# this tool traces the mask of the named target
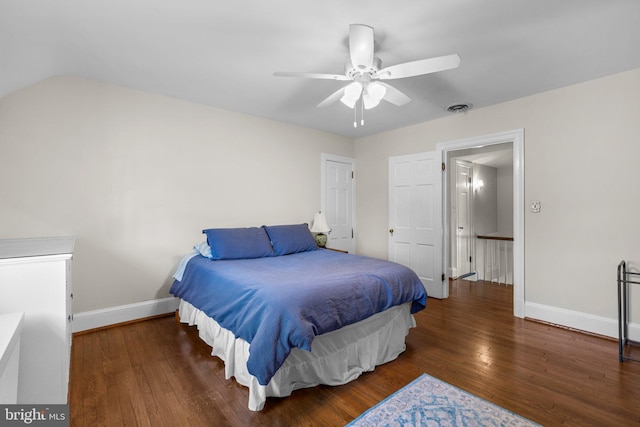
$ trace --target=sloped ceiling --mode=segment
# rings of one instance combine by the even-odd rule
[[[32,0],[0,0],[0,97],[52,76],[64,75],[93,79],[355,138],[438,118],[450,114],[444,110],[451,104],[466,102],[477,108],[640,67],[640,0],[479,0],[321,1],[274,1],[244,0],[229,2],[197,0]],[[353,128],[353,112],[339,102],[321,110],[315,106],[345,82],[274,77],[274,71],[297,71],[342,74],[348,54],[348,25],[361,22],[375,28],[376,53],[385,66],[457,52],[462,61],[459,69],[393,81],[394,85],[413,99],[401,108],[385,102],[365,113],[365,126]]]

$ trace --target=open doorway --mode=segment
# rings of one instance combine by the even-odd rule
[[[524,129],[517,129],[504,132],[437,144],[437,150],[442,152],[443,166],[449,164],[449,159],[460,155],[461,150],[476,149],[491,149],[488,147],[499,150],[498,146],[507,143],[512,143],[512,162],[513,172],[512,177],[513,193],[513,270],[512,274],[513,284],[513,308],[514,316],[523,318],[525,313],[524,253],[525,240],[524,231]],[[451,183],[448,172],[443,182],[444,231],[443,242],[444,248],[443,253],[445,260],[444,264],[447,280],[450,276],[451,259],[451,217],[449,209],[450,202],[449,197],[449,189]],[[449,292],[445,292],[445,299]]]
[[[513,283],[513,142],[505,143],[476,148],[468,148],[451,152],[447,169],[449,182],[449,203],[448,210],[450,218],[450,277],[455,279],[482,280],[509,285]]]

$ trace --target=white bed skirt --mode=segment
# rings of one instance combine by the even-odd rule
[[[260,385],[256,377],[249,373],[246,366],[249,354],[249,343],[240,338],[235,338],[231,332],[223,328],[215,321],[186,301],[181,299],[179,309],[181,322],[197,326],[200,338],[212,348],[212,355],[217,356],[225,362],[225,378],[235,377],[237,382],[249,388],[249,397],[248,408],[253,411],[259,411],[263,409],[267,397],[287,397],[296,389],[311,387],[321,384],[330,385],[342,385],[355,379],[365,372],[374,370],[375,366],[394,360],[405,350],[405,338],[410,328],[416,326],[415,319],[410,313],[410,303],[397,306],[357,323],[317,337],[313,340],[311,352],[294,348],[285,362],[266,386]]]

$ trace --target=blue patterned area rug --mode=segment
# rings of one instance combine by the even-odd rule
[[[428,375],[423,374],[411,383],[368,410],[346,426],[356,427],[389,426],[463,426],[467,427],[472,426],[540,426],[538,424],[449,384]]]

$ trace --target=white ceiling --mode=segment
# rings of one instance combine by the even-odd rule
[[[0,97],[52,76],[65,75],[97,80],[351,137],[360,137],[445,116],[445,107],[465,101],[477,108],[640,67],[640,1],[636,0],[377,0],[272,1],[256,0],[227,1],[197,0],[0,0]],[[459,69],[389,82],[413,99],[401,108],[385,102],[365,113],[365,127],[353,129],[353,112],[339,102],[321,110],[315,106],[345,82],[274,77],[274,71],[295,71],[342,74],[348,54],[348,26],[352,23],[367,24],[375,28],[376,53],[384,66],[454,53],[462,57]]]

